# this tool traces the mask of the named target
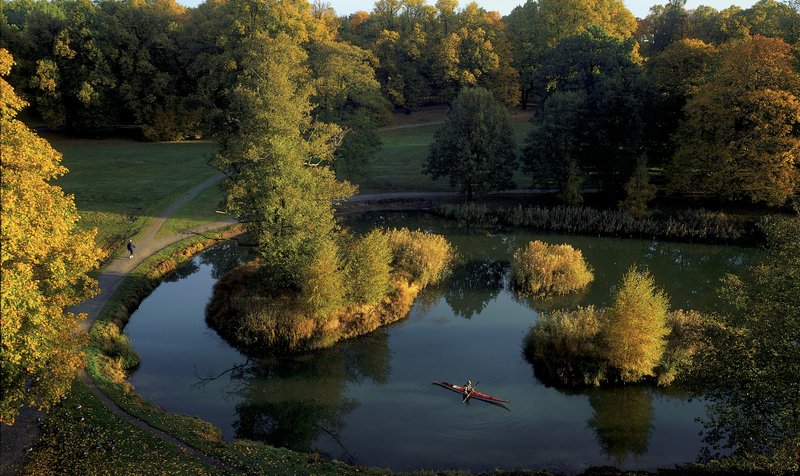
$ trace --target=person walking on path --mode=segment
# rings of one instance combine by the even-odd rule
[[[134,256],[134,252],[135,246],[130,238],[127,244],[127,248],[130,254],[129,259],[132,259]]]

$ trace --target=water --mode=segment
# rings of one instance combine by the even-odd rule
[[[741,271],[753,258],[756,251],[743,248],[539,234],[522,231],[492,232],[468,229],[424,215],[367,215],[350,223],[356,231],[372,226],[408,226],[446,234],[460,252],[459,263],[448,282],[424,291],[407,319],[358,339],[309,355],[288,359],[248,359],[229,346],[205,325],[204,312],[214,281],[236,262],[238,253],[231,243],[208,251],[155,290],[135,312],[126,330],[143,362],[131,379],[139,394],[170,411],[196,415],[222,428],[226,438],[251,438],[302,451],[316,451],[340,460],[401,470],[428,469],[490,470],[496,468],[545,468],[576,473],[589,466],[610,464],[626,469],[653,469],[695,460],[701,446],[697,418],[705,415],[701,401],[690,402],[678,388],[658,389],[635,386],[600,390],[566,391],[542,385],[521,352],[523,339],[543,308],[606,304],[621,275],[634,263],[648,267],[669,296],[673,308],[713,309],[719,278],[727,272]],[[507,264],[513,250],[534,239],[555,243],[569,243],[580,249],[595,271],[595,280],[585,292],[550,302],[522,300],[507,290]],[[481,391],[511,400],[510,411],[477,400],[462,404],[461,396],[431,384],[437,378],[461,384],[469,377]]]

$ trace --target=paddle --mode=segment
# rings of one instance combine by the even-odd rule
[[[462,403],[466,403],[469,398],[474,391],[475,387],[480,384],[479,380],[475,385],[472,386],[472,388],[466,395],[462,401]]]

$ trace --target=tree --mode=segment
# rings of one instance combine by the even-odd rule
[[[424,173],[435,179],[447,176],[452,186],[458,185],[469,202],[475,194],[482,194],[491,190],[501,190],[513,187],[512,177],[516,160],[516,146],[513,139],[509,113],[487,90],[480,88],[465,88],[452,104],[452,108],[442,126],[437,130],[424,167]]]
[[[429,7],[419,0],[378,0],[366,26],[373,52],[379,60],[379,65],[376,69],[376,76],[381,84],[384,96],[396,107],[402,107],[409,111],[417,107],[422,98],[430,94],[430,82],[426,77],[429,43],[428,33],[425,27],[435,13],[434,7]]]
[[[312,99],[315,105],[314,114],[318,120],[337,124],[344,130],[344,136],[342,142],[336,152],[337,158],[336,165],[355,173],[363,172],[372,157],[381,144],[377,131],[378,124],[383,123],[388,115],[389,103],[381,94],[380,85],[375,77],[376,58],[371,52],[343,42],[326,41],[311,45],[309,49],[309,61],[315,81],[315,93]]]
[[[597,177],[598,185],[606,192],[620,195],[644,149],[644,122],[642,118],[643,105],[648,103],[653,93],[640,65],[634,40],[630,39],[623,41],[609,35],[600,28],[592,27],[580,35],[568,37],[544,55],[537,76],[536,88],[541,94],[541,99],[534,112],[532,121],[534,126],[529,134],[522,159],[527,171],[551,171],[547,177],[533,177],[535,181],[558,181],[563,188],[563,173],[572,167],[571,162],[575,161],[582,174]],[[565,118],[556,118],[561,111],[565,112]],[[565,154],[556,155],[555,150]]]
[[[611,306],[605,310],[601,326],[601,338],[604,345],[604,354],[610,365],[619,371],[620,379],[624,382],[635,382],[647,376],[653,376],[655,367],[659,364],[664,348],[667,332],[666,319],[669,303],[665,294],[657,288],[649,272],[640,272],[634,266],[629,269],[623,277],[613,297]]]
[[[86,315],[75,315],[64,310],[96,294],[96,282],[86,274],[97,267],[102,256],[94,241],[95,231],[82,231],[75,226],[79,218],[73,198],[48,182],[66,173],[66,169],[59,164],[61,157],[45,140],[37,136],[14,117],[25,105],[5,79],[13,64],[13,59],[6,49],[0,49],[0,146],[3,152],[0,164],[2,183],[2,221],[0,268],[2,272],[2,299],[0,324],[2,392],[0,396],[0,422],[12,425],[21,405],[26,404],[46,408],[56,403],[69,389],[75,375],[83,366],[83,347],[88,339],[77,323]]]
[[[730,45],[723,50],[712,79],[686,103],[686,116],[675,137],[677,147],[668,174],[672,191],[699,192],[727,199],[747,199],[772,205],[782,205],[800,190],[800,137],[797,132],[800,122],[800,77],[793,66],[792,48],[782,40],[757,36],[750,40]]]
[[[641,158],[638,162],[633,174],[625,187],[626,196],[624,200],[619,203],[619,208],[628,212],[632,215],[638,217],[646,217],[651,215],[648,204],[656,195],[656,187],[650,183],[649,169],[646,161]]]
[[[582,178],[578,163],[582,149],[582,145],[579,138],[584,132],[585,120],[587,113],[587,96],[585,91],[557,91],[547,100],[534,118],[533,127],[527,138],[522,154],[525,170],[531,174],[535,185],[548,186],[553,182],[560,191],[560,199],[566,204],[577,205],[583,202],[581,191]]]
[[[693,393],[709,401],[705,440],[714,446],[734,449],[734,455],[757,463],[757,468],[775,474],[796,472],[800,463],[800,363],[800,261],[800,217],[796,213],[790,217],[771,217],[764,220],[761,227],[766,237],[767,249],[763,259],[740,277],[727,276],[721,294],[729,310],[716,315],[706,327],[702,344],[695,356],[688,383]]]
[[[783,39],[790,44],[795,44],[800,38],[800,13],[789,5],[773,0],[761,0],[742,13],[750,27],[750,34]]]
[[[442,32],[449,31],[436,41],[435,57],[431,62],[435,70],[433,82],[437,83],[439,96],[451,102],[463,87],[482,87],[491,91],[497,99],[508,105],[516,105],[519,99],[518,74],[511,64],[512,47],[505,35],[503,23],[495,12],[487,12],[473,2],[455,16],[455,22],[441,28]],[[450,20],[446,17],[437,19],[442,22]]]
[[[197,108],[188,107],[187,100],[194,87],[188,76],[188,61],[180,54],[181,42],[188,38],[182,32],[188,16],[187,9],[171,0],[155,0],[151,2],[124,2],[104,0],[98,3],[98,37],[117,80],[118,93],[125,105],[124,121],[142,125],[145,138],[152,140],[177,140],[199,135],[202,116]]]
[[[635,18],[621,0],[527,0],[525,4],[514,9],[505,19],[508,26],[508,36],[513,46],[513,66],[521,74],[522,105],[527,104],[529,94],[537,94],[535,80],[540,61],[547,50],[554,47],[567,37],[581,34],[593,25],[604,29],[609,35],[622,40],[629,38],[636,31],[637,25]]]
[[[392,257],[392,253],[386,234],[378,230],[373,230],[362,237],[354,241],[347,251],[345,273],[348,287],[349,301],[358,304],[373,304],[379,302],[390,289],[390,277]]]
[[[658,92],[655,102],[648,108],[647,133],[648,152],[652,164],[660,166],[672,158],[675,143],[671,140],[684,116],[684,110],[687,100],[700,90],[708,79],[717,54],[717,48],[700,40],[692,39],[684,39],[672,43],[663,51],[651,57],[646,64],[646,69]]]
[[[647,30],[641,39],[647,53],[651,54],[663,51],[671,44],[687,37],[689,29],[689,15],[685,8],[686,0],[669,0],[667,4],[663,6],[659,5],[653,6],[650,13],[646,19]]]
[[[269,289],[297,292],[302,302],[316,305],[314,312],[327,308],[329,301],[320,294],[330,292],[322,282],[336,283],[335,271],[340,271],[338,251],[335,246],[337,225],[333,213],[332,202],[349,197],[355,189],[347,183],[337,181],[328,165],[334,160],[336,147],[341,141],[341,129],[334,125],[314,120],[312,115],[310,70],[305,66],[306,55],[297,38],[287,33],[256,29],[239,46],[240,61],[235,82],[226,97],[228,104],[220,121],[223,126],[217,135],[218,153],[213,163],[229,177],[225,183],[227,208],[242,222],[246,223],[256,240],[263,264],[261,276]],[[317,278],[311,279],[309,273],[316,272]]]

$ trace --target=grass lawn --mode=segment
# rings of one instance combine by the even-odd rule
[[[42,437],[28,456],[21,474],[26,475],[57,474],[163,474],[186,475],[220,474],[219,470],[210,468],[200,460],[184,453],[182,449],[124,421],[111,412],[80,380],[76,378],[71,391],[59,406],[49,412],[42,433]]]
[[[402,113],[394,114],[390,125],[382,129],[379,133],[383,146],[376,154],[364,175],[340,173],[339,177],[358,184],[362,193],[386,191],[440,191],[453,190],[446,178],[434,181],[422,173],[422,168],[435,133],[446,116],[447,108],[435,108],[406,115]],[[530,113],[514,110],[512,114],[512,124],[515,139],[521,151],[525,138],[531,128]],[[514,177],[518,187],[526,188],[530,179],[518,170]]]
[[[103,249],[113,250],[121,246],[124,240],[140,231],[148,219],[159,214],[167,205],[197,184],[216,173],[207,163],[213,151],[213,143],[206,141],[166,143],[149,143],[118,139],[95,140],[79,139],[68,139],[58,135],[45,135],[53,147],[63,154],[63,163],[70,171],[55,183],[74,196],[82,219],[80,225],[87,228],[97,227],[98,231],[97,241]]]
[[[72,139],[56,134],[44,134],[52,145],[64,155],[63,164],[71,171],[56,182],[67,192],[74,195],[81,218],[80,227],[99,229],[97,241],[103,249],[111,253],[122,246],[125,240],[137,234],[146,224],[148,219],[158,215],[166,206],[194,186],[215,173],[206,163],[213,153],[213,144],[209,141],[193,141],[162,143],[150,143],[121,139]],[[383,146],[363,176],[341,175],[360,186],[362,192],[387,191],[430,191],[452,190],[446,178],[435,181],[422,174],[422,167],[435,132],[447,115],[447,107],[433,107],[407,115],[402,113],[394,114],[389,125],[380,131]],[[223,194],[216,187],[203,193],[184,206],[161,230],[159,234],[172,233],[223,219],[224,215],[214,213]],[[530,127],[529,114],[516,110],[511,113],[516,142],[521,146]],[[528,178],[517,172],[515,179],[520,188],[527,186]]]
[[[224,193],[219,186],[214,186],[207,189],[185,204],[169,219],[168,219],[157,233],[157,236],[170,235],[170,234],[179,233],[228,218],[228,215],[215,212],[220,209],[220,203],[224,197]]]

